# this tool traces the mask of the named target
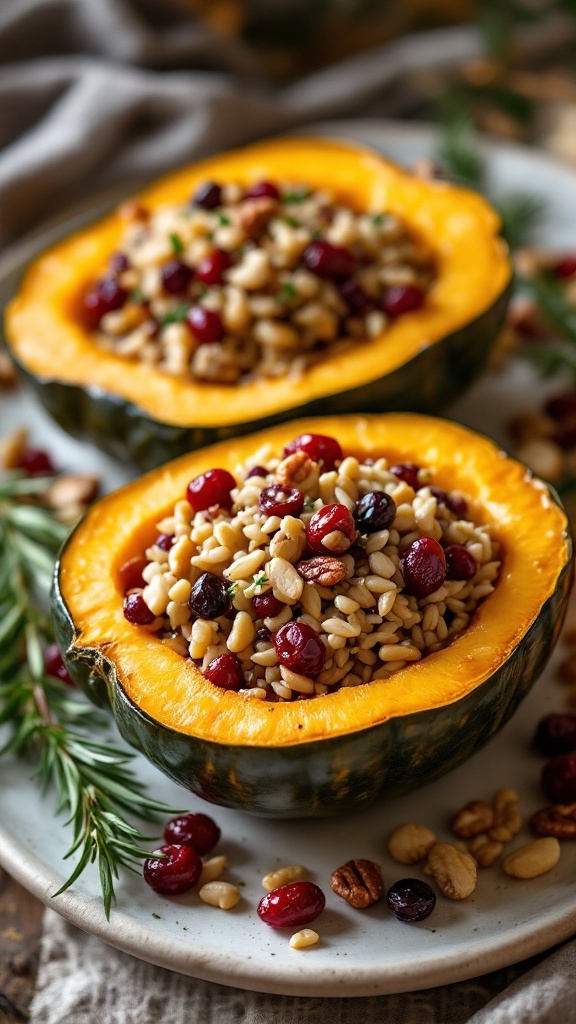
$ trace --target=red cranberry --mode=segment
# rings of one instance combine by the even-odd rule
[[[564,713],[553,713],[543,718],[538,724],[534,738],[534,744],[537,750],[546,756],[551,757],[576,751],[576,715],[566,712]]]
[[[164,838],[168,844],[192,847],[200,857],[210,851],[218,842],[221,836],[221,830],[213,819],[202,813],[194,813],[190,812],[176,817],[167,822],[164,832]]]
[[[228,508],[232,505],[231,491],[236,485],[234,478],[227,470],[216,468],[207,471],[192,480],[187,487],[186,497],[194,512],[203,511],[215,505],[219,505]]]
[[[553,433],[552,438],[557,444],[565,450],[570,450],[576,446],[576,415],[572,414],[564,418],[558,425]]]
[[[554,756],[545,766],[542,772],[542,788],[547,798],[554,804],[568,804],[576,801],[576,753],[571,752]]]
[[[169,551],[172,547],[175,541],[175,536],[172,534],[159,534],[155,541],[155,546],[159,547],[162,551]]]
[[[313,461],[322,463],[324,471],[332,471],[343,458],[343,451],[337,440],[331,437],[317,434],[303,434],[292,440],[284,449],[284,457],[299,451],[305,452]]]
[[[437,499],[438,504],[443,504],[456,515],[461,517],[465,515],[467,511],[467,504],[465,500],[459,496],[451,494],[440,488],[431,485],[430,490],[431,494]]]
[[[280,192],[277,186],[271,182],[267,181],[260,181],[249,186],[244,193],[243,200],[259,198],[271,198],[277,200],[280,198]]]
[[[143,871],[144,879],[149,886],[156,892],[162,895],[177,895],[188,891],[198,882],[202,869],[202,863],[198,854],[190,845],[163,845],[157,853],[165,854],[165,857],[152,856],[144,861]]]
[[[146,584],[142,574],[144,569],[148,563],[147,559],[142,556],[136,556],[123,563],[119,570],[119,581],[121,589],[124,594],[133,589],[143,588]]]
[[[407,878],[398,881],[390,888],[387,894],[387,901],[389,909],[394,916],[403,921],[411,922],[424,920],[431,914],[435,906],[436,897],[431,887],[425,882],[419,879]]]
[[[204,673],[206,678],[212,683],[222,689],[237,691],[244,685],[244,678],[240,662],[234,654],[224,654],[219,656],[210,663]]]
[[[114,252],[109,259],[109,268],[115,273],[119,274],[124,272],[130,267],[130,262],[126,254],[122,252]]]
[[[45,672],[48,676],[59,679],[70,686],[75,686],[64,663],[58,644],[52,642],[46,649],[44,653],[44,666]]]
[[[46,451],[34,449],[26,449],[20,456],[17,463],[16,468],[20,469],[25,472],[28,476],[32,477],[48,475],[52,475],[56,472],[50,457]]]
[[[315,551],[331,555],[341,554],[348,550],[356,537],[356,525],[352,516],[348,509],[342,504],[334,503],[323,507],[313,514],[306,529],[306,534],[309,545]]]
[[[437,541],[430,537],[421,537],[412,543],[405,554],[402,565],[405,588],[409,593],[418,598],[424,598],[435,592],[444,583],[446,576],[446,561],[443,549]]]
[[[354,312],[360,314],[365,314],[373,304],[365,291],[359,282],[353,278],[349,278],[341,283],[339,287],[340,293],[343,299]]]
[[[401,464],[390,467],[390,472],[415,490],[418,490],[422,485],[419,481],[418,475],[421,468],[411,463],[407,463],[405,464]]]
[[[555,395],[549,399],[544,407],[545,413],[556,420],[561,420],[576,414],[576,391],[568,391]]]
[[[291,488],[277,483],[263,489],[260,494],[259,499],[259,506],[262,511],[269,515],[277,515],[281,517],[285,515],[289,515],[298,516],[302,510],[304,503],[304,497],[301,491],[297,488]]]
[[[396,317],[419,309],[423,306],[425,299],[425,295],[422,289],[415,285],[406,284],[408,285],[398,285],[388,288],[384,293],[382,297],[381,303],[383,311],[390,317]]]
[[[83,298],[83,313],[84,321],[89,330],[97,330],[103,317],[108,313],[122,308],[128,299],[128,292],[119,283],[115,276],[105,276],[96,282],[88,289]]]
[[[553,268],[553,272],[555,276],[561,279],[565,279],[573,277],[576,273],[576,255],[566,255],[555,264]]]
[[[444,550],[446,564],[446,578],[452,580],[470,580],[475,576],[477,569],[477,564],[475,558],[465,546],[457,544],[447,546]]]
[[[164,291],[172,295],[183,295],[187,290],[193,278],[193,271],[191,267],[181,259],[175,258],[163,264],[161,268],[161,280]]]
[[[269,591],[264,594],[252,597],[252,606],[256,618],[261,619],[277,616],[286,605],[274,596],[273,591]]]
[[[366,494],[357,502],[354,511],[354,517],[357,527],[361,533],[368,534],[388,528],[394,521],[396,514],[396,504],[390,495],[382,491],[374,491]]]
[[[195,338],[199,344],[213,343],[219,341],[223,338],[225,332],[223,323],[220,314],[212,310],[206,309],[199,304],[190,308],[187,315],[187,323]]]
[[[221,285],[224,273],[232,266],[232,259],[230,255],[227,251],[220,249],[214,249],[203,258],[197,267],[196,274],[197,279],[209,286]]]
[[[265,479],[268,474],[266,467],[260,466],[254,466],[246,475],[246,479],[254,477],[260,477]]]
[[[213,182],[207,181],[198,186],[192,197],[192,205],[203,209],[212,210],[222,205],[222,191],[221,186]]]
[[[257,910],[258,915],[263,922],[275,928],[292,927],[300,927],[312,922],[325,908],[325,897],[323,892],[316,884],[306,881],[300,881],[287,884],[275,889],[263,896],[258,905]]]
[[[292,621],[285,624],[273,635],[272,639],[279,661],[294,672],[313,678],[321,673],[326,659],[326,649],[319,635],[312,627],[305,623]]]
[[[267,627],[263,626],[256,630],[256,643],[269,643],[271,638],[271,631]]]
[[[123,613],[125,618],[131,623],[141,625],[147,625],[153,622],[156,617],[146,604],[142,595],[137,593],[129,593],[124,597],[123,606]]]
[[[211,572],[203,572],[192,586],[188,604],[192,612],[200,618],[212,620],[224,615],[230,607],[230,600],[225,581]]]
[[[355,265],[354,255],[346,248],[333,245],[326,241],[316,241],[309,244],[303,252],[303,260],[307,268],[319,277],[334,280],[349,278],[353,272]]]

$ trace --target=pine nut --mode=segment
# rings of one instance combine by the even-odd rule
[[[202,901],[207,904],[218,907],[224,910],[228,910],[237,905],[241,898],[241,894],[238,888],[230,883],[219,881],[210,881],[203,885],[199,891],[199,896]]]

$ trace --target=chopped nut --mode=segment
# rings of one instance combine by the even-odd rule
[[[490,867],[499,858],[503,851],[504,847],[503,843],[491,840],[486,834],[481,834],[474,837],[469,845],[469,851],[476,861],[479,867],[484,868]]]
[[[27,436],[27,432],[25,428],[18,428],[0,440],[0,467],[7,470],[16,468],[26,448]]]
[[[347,572],[346,565],[338,559],[328,556],[319,556],[311,559],[300,562],[296,567],[298,573],[302,578],[308,582],[314,582],[327,587],[333,586],[339,582],[346,576]]]
[[[295,487],[302,486],[304,491],[309,489],[304,486],[308,479],[318,478],[318,466],[304,451],[299,451],[291,454],[282,461],[278,466],[274,475],[275,482],[283,486],[290,487]]]
[[[293,935],[292,936],[289,941],[290,948],[297,949],[302,949],[307,948],[318,943],[319,939],[318,933],[311,929],[306,928],[301,930]]]
[[[568,805],[553,805],[542,809],[533,814],[530,820],[531,827],[539,836],[553,836],[559,839],[576,839],[576,802]]]
[[[234,907],[240,901],[241,895],[239,889],[235,886],[229,883],[220,881],[212,881],[202,885],[199,891],[199,895],[201,900],[209,905],[216,906],[224,910],[228,910]]]
[[[533,842],[518,849],[512,853],[504,860],[503,867],[505,872],[510,876],[522,879],[527,879],[540,876],[553,868],[558,862],[560,858],[560,845],[557,838],[553,837],[539,838]]]
[[[408,823],[398,826],[391,834],[388,841],[388,849],[392,857],[401,864],[413,864],[426,858],[429,851],[436,842],[436,835],[425,826]]]
[[[360,859],[349,861],[344,865],[333,872],[330,879],[332,890],[352,906],[358,909],[367,907],[375,903],[381,898],[383,891],[383,880],[381,871],[378,865],[370,860]]]
[[[493,801],[494,819],[492,826],[488,830],[488,835],[491,840],[504,843],[509,842],[520,830],[522,823],[522,819],[518,809],[519,797],[515,790],[506,787],[497,791]]]
[[[76,474],[61,476],[56,479],[46,493],[46,501],[52,509],[59,510],[68,509],[72,506],[86,508],[96,497],[99,485],[98,476]]]
[[[221,876],[227,865],[227,858],[223,855],[218,855],[204,861],[201,874],[198,883],[200,888],[209,883],[218,880]]]
[[[240,228],[251,238],[258,238],[263,232],[272,216],[277,212],[278,206],[278,202],[274,198],[264,196],[244,201],[239,205],[237,215],[237,222]]]
[[[14,365],[7,352],[0,350],[0,389],[8,390],[16,386],[17,380],[16,373]]]
[[[262,885],[267,891],[271,891],[283,885],[304,879],[308,876],[308,871],[303,865],[290,865],[275,870],[267,874],[262,880]]]
[[[428,860],[424,870],[426,874],[432,876],[445,896],[451,899],[464,899],[474,891],[477,881],[477,868],[475,859],[468,853],[464,853],[451,844],[445,843],[436,843],[428,853]]]
[[[485,832],[492,826],[494,818],[494,812],[492,807],[486,800],[472,800],[457,813],[452,823],[452,831],[459,837],[465,839],[471,838]]]

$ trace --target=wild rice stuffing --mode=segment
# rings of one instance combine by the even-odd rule
[[[305,698],[387,677],[445,645],[465,629],[481,601],[493,591],[499,568],[498,544],[491,539],[491,525],[476,525],[468,515],[465,497],[433,486],[434,470],[409,464],[389,466],[386,457],[360,462],[352,455],[345,457],[337,441],[318,435],[303,435],[289,444],[280,458],[266,446],[236,470],[235,479],[225,470],[214,469],[194,479],[170,515],[157,524],[159,535],[142,557],[121,568],[125,617],[157,633],[162,643],[191,659],[214,684],[239,691],[245,698],[279,701]]]
[[[142,361],[179,378],[230,384],[261,377],[296,376],[323,356],[382,333],[390,319],[421,307],[434,278],[431,255],[396,215],[384,212],[356,213],[323,190],[312,191],[303,185],[262,181],[244,189],[237,184],[203,183],[187,205],[163,207],[152,211],[132,202],[122,209],[128,224],[119,250],[111,255],[107,272],[91,284],[83,297],[83,317],[100,346],[128,359]]]

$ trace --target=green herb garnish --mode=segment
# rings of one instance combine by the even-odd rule
[[[183,253],[185,248],[184,244],[180,236],[176,233],[170,233],[169,237],[173,251],[175,255],[179,255]]]
[[[181,302],[175,308],[160,318],[159,322],[161,327],[163,327],[173,323],[181,323],[185,321],[190,307],[187,303]]]
[[[134,288],[131,292],[129,297],[131,302],[137,304],[143,304],[145,300],[144,292],[139,288]]]
[[[302,187],[304,188],[296,189],[294,191],[283,194],[281,198],[281,202],[288,204],[296,204],[304,202],[310,197],[311,193],[309,189]]]
[[[280,290],[277,295],[277,300],[283,303],[299,298],[299,294],[297,289],[292,282],[284,282],[282,285]]]
[[[296,218],[290,215],[286,215],[281,217],[280,219],[289,226],[293,228],[297,228],[300,227],[300,221]]]
[[[231,219],[225,214],[217,211],[216,216],[220,225],[227,226],[231,224]]]
[[[239,582],[233,582],[226,588],[226,592],[230,598],[230,599],[234,599],[238,591],[239,587]]]
[[[268,576],[264,573],[262,573],[254,579],[254,587],[260,587],[269,581]]]

